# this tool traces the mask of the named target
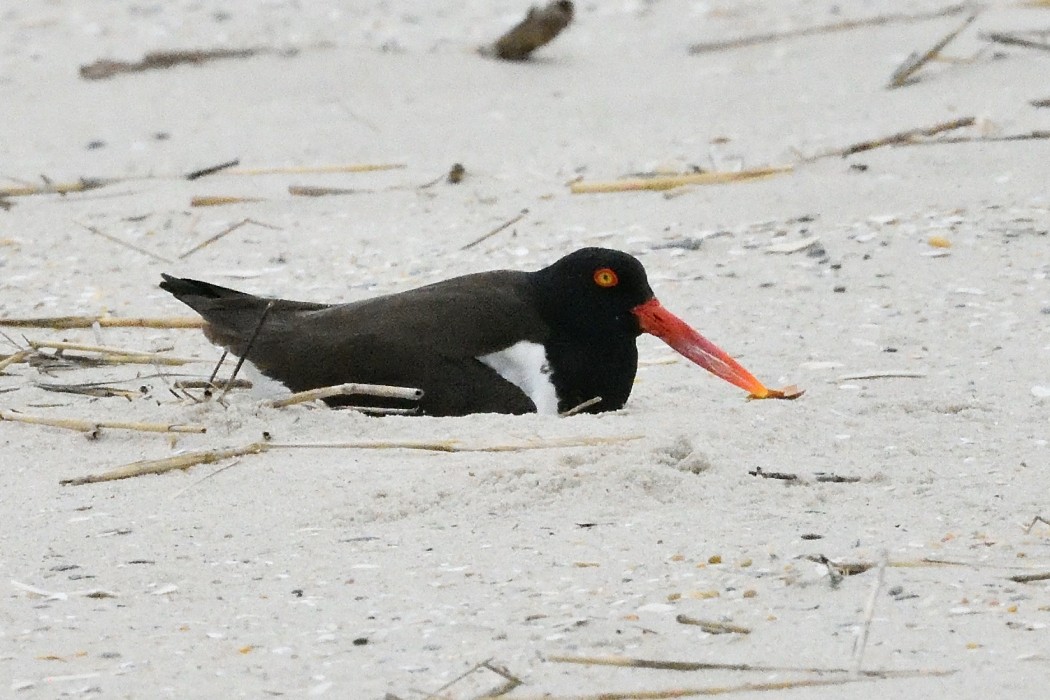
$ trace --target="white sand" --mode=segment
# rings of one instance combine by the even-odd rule
[[[955,674],[796,690],[790,697],[1042,698],[1050,675],[1048,582],[1012,583],[1010,575],[1050,571],[1050,525],[1025,526],[1048,509],[1050,142],[1040,141],[881,148],[846,159],[826,158],[765,181],[663,193],[569,195],[566,181],[693,166],[724,169],[798,163],[801,156],[967,115],[980,123],[953,135],[1010,134],[1048,128],[1049,110],[1028,103],[1050,97],[1050,53],[984,45],[978,31],[1046,29],[1050,12],[997,1],[944,52],[967,63],[931,62],[913,86],[883,89],[895,67],[957,26],[962,17],[864,29],[691,57],[690,43],[938,6],[936,2],[581,3],[576,24],[528,65],[497,63],[472,52],[521,17],[522,3],[183,2],[145,4],[21,1],[0,9],[0,172],[12,179],[152,176],[81,194],[20,197],[0,218],[0,315],[185,315],[187,310],[155,286],[164,270],[256,291],[323,301],[351,300],[492,267],[536,268],[583,244],[616,247],[640,255],[662,300],[770,384],[800,383],[808,392],[799,402],[754,402],[644,337],[639,382],[625,410],[595,417],[373,418],[301,407],[274,411],[233,393],[229,407],[176,400],[148,366],[42,373],[20,364],[0,378],[0,407],[51,416],[207,424],[208,433],[178,438],[111,430],[95,441],[55,428],[0,422],[0,696],[422,698],[488,658],[524,682],[508,698],[707,687],[819,677],[790,672],[682,672],[565,664],[551,656],[581,655],[793,667],[848,667],[876,571],[832,582],[826,567],[804,557],[892,563],[877,594],[863,668],[949,670]],[[265,430],[281,441],[456,439],[469,446],[587,436],[642,435],[630,444],[495,454],[333,450],[276,451],[180,472],[97,485],[59,486],[59,481],[146,458],[251,443]],[[263,56],[85,82],[76,69],[100,58],[138,60],[147,50],[299,46],[298,57]],[[201,357],[191,373],[207,373],[218,354],[196,330],[6,331],[12,339],[66,339]],[[175,177],[238,156],[246,167],[404,161],[407,169],[376,174]],[[42,392],[33,382],[121,381],[148,394],[133,401]],[[171,259],[246,216],[277,229],[247,225],[178,263],[164,263],[85,231],[90,226]],[[441,697],[475,698],[504,680],[482,668],[450,686]],[[826,255],[765,253],[764,247],[816,235]],[[291,184],[377,190],[342,197],[290,197]],[[743,625],[751,634],[712,635],[676,615]],[[258,196],[259,202],[191,209],[196,195]],[[416,189],[458,160],[468,169],[465,182]],[[465,252],[459,249],[527,207],[521,223]],[[839,379],[866,370],[921,372],[922,378]],[[796,485],[748,475],[755,468],[799,474]],[[718,231],[695,250],[659,248]],[[817,483],[819,472],[861,478],[857,483]],[[944,257],[927,242],[934,235],[951,241]]]

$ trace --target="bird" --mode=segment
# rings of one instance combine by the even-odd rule
[[[160,287],[202,315],[204,335],[213,343],[250,362],[256,370],[294,392],[353,382],[422,389],[422,397],[413,406],[401,399],[338,396],[324,399],[331,405],[414,408],[424,416],[460,416],[478,413],[555,414],[582,408],[582,412],[596,413],[621,409],[630,396],[638,366],[637,338],[644,332],[656,336],[686,358],[724,380],[749,392],[750,398],[781,398],[721,349],[661,305],[650,286],[643,264],[628,252],[588,246],[575,251],[536,271],[498,270],[469,274],[404,291],[348,303],[328,304],[262,297],[202,281],[163,274]]]

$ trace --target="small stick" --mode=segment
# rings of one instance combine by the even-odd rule
[[[275,408],[281,408],[306,402],[338,396],[359,395],[410,400],[419,400],[424,395],[420,389],[381,385],[376,385],[352,383],[345,383],[338,385],[330,386],[294,393],[289,396],[264,402],[269,406]]]
[[[310,166],[271,167],[257,168],[239,168],[226,171],[228,175],[250,176],[280,174],[315,174],[354,173],[378,171],[407,168],[407,163],[378,163],[376,164],[360,164],[338,165]]]
[[[158,328],[167,329],[192,328],[201,328],[204,322],[201,317],[120,318],[108,316],[64,316],[60,317],[14,318],[0,318],[0,327],[41,328],[47,328],[59,330],[79,328],[90,328],[96,324],[103,328],[108,327]]]
[[[793,166],[776,166],[731,172],[709,172],[638,178],[626,178],[612,181],[574,182],[570,184],[570,191],[574,194],[605,193],[633,191],[660,191],[690,185],[702,185],[719,184],[760,179],[791,171]]]
[[[1015,33],[999,32],[991,32],[987,33],[980,33],[978,37],[983,40],[992,42],[1050,51],[1050,42],[1027,39]]]
[[[676,618],[676,621],[681,624],[694,625],[699,626],[702,631],[711,634],[725,634],[729,633],[746,635],[751,633],[751,629],[722,622],[704,620],[683,614],[679,614]]]
[[[885,371],[875,371],[861,372],[843,375],[835,380],[839,382],[846,381],[889,378],[924,378],[928,375],[924,372],[900,370],[889,370]]]
[[[921,55],[911,54],[903,64],[895,70],[887,87],[889,89],[901,87],[912,82],[911,77],[927,63],[937,57],[940,52],[966,28],[976,20],[979,12],[974,12],[961,25],[946,35],[932,47]]]
[[[227,384],[219,398],[220,403],[225,398],[244,363],[254,344],[268,316],[277,301],[272,298],[267,304],[262,313],[249,339],[243,352],[239,358],[230,377],[229,378]]]
[[[138,358],[161,364],[177,365],[200,362],[196,359],[171,357],[158,353],[142,351],[137,351],[106,346],[100,346],[62,341],[45,341],[27,340],[29,346],[34,349],[72,350],[95,353],[123,358]]]
[[[195,180],[237,166],[240,162],[239,157],[219,164],[192,171],[184,176],[186,180]]]
[[[232,196],[196,196],[191,198],[190,207],[197,207],[220,206],[231,204],[246,203],[264,201],[259,198]]]
[[[128,248],[164,263],[171,263],[171,260],[139,246],[112,235],[104,232],[95,227],[86,225],[79,222],[74,222],[79,226],[98,236],[117,244]]]
[[[599,403],[603,400],[601,396],[595,396],[559,414],[562,417],[569,417],[575,415],[588,408]]]
[[[521,61],[528,59],[532,52],[553,40],[571,23],[574,13],[573,3],[568,0],[553,0],[542,8],[532,6],[524,19],[508,31],[490,46],[479,49],[480,53],[506,60]]]
[[[887,552],[882,553],[877,570],[875,580],[872,585],[871,592],[865,607],[864,620],[860,633],[855,645],[851,666],[851,677],[858,678],[861,674],[861,668],[879,593],[883,585],[888,559]]]
[[[461,247],[460,250],[466,250],[471,248],[499,233],[513,225],[525,217],[529,212],[529,208],[523,208],[519,214],[506,221],[494,229],[473,241]]]
[[[143,432],[178,433],[206,433],[206,427],[199,425],[169,424],[116,421],[93,421],[65,418],[52,418],[28,415],[12,411],[0,411],[0,421],[8,421],[62,428],[82,432],[91,432],[100,428],[129,430]]]
[[[82,192],[100,188],[109,183],[105,180],[99,179],[82,179],[75,182],[63,183],[56,183],[48,181],[41,185],[25,185],[0,188],[0,197],[10,197],[46,194],[66,194]]]
[[[246,218],[231,225],[182,253],[177,258],[181,260],[221,239],[236,230],[250,223],[254,223],[251,218]]]
[[[8,367],[14,364],[20,363],[27,359],[32,353],[30,350],[20,350],[0,361],[0,374],[3,374]]]
[[[264,452],[269,447],[263,442],[257,442],[238,448],[212,450],[188,453],[158,460],[146,460],[135,462],[107,472],[75,478],[61,480],[59,485],[81,485],[116,480],[150,474],[160,474],[174,470],[184,470],[200,464],[209,464],[226,459]]]
[[[911,129],[895,133],[885,137],[859,142],[843,148],[823,152],[803,159],[803,162],[812,162],[823,158],[838,156],[845,158],[851,155],[889,145],[909,143],[918,137],[933,136],[943,132],[971,126],[975,123],[975,117],[965,117],[935,124],[934,126]]]
[[[969,3],[962,3],[933,11],[913,14],[889,14],[855,20],[851,20],[781,32],[775,32],[721,41],[698,43],[690,47],[689,54],[697,54],[746,47],[783,40],[847,31],[865,27],[885,26],[891,24],[917,22],[960,14],[973,6]]]
[[[1038,108],[1050,107],[1050,98],[1040,99],[1032,100],[1028,103],[1032,106]]]

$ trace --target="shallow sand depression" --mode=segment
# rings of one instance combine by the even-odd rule
[[[581,246],[602,245],[638,255],[660,300],[773,387],[796,383],[807,391],[797,402],[753,401],[644,336],[637,384],[625,409],[595,416],[374,417],[307,404],[275,409],[237,388],[220,402],[171,390],[176,379],[206,378],[221,354],[195,329],[2,327],[0,408],[6,416],[206,427],[207,432],[166,434],[106,427],[89,432],[0,420],[0,668],[9,696],[468,698],[686,697],[719,689],[752,697],[789,687],[791,697],[1041,697],[1050,677],[1050,518],[1048,473],[1050,148],[1050,51],[988,38],[1050,29],[1047,3],[989,2],[974,21],[935,2],[577,3],[573,24],[528,62],[503,62],[475,52],[525,16],[524,3],[182,3],[151,5],[26,0],[0,10],[0,193],[0,317],[193,318],[192,313],[157,287],[162,271],[283,298],[350,302],[488,268],[536,269]],[[59,483],[136,462],[256,444],[265,432],[273,443],[372,443],[370,447],[277,448],[159,474],[78,486]],[[665,189],[573,194],[570,182],[776,168],[764,178]],[[79,70],[102,59],[136,63],[152,51],[255,50],[249,54],[87,80]],[[84,362],[98,353],[53,347],[62,341],[195,360],[188,364]],[[886,88],[898,66],[963,29],[903,87]],[[819,31],[697,52],[693,45],[817,27]],[[110,396],[63,393],[40,384],[108,386]],[[190,180],[186,174],[237,159],[240,164]],[[466,171],[458,185],[444,176],[457,161]],[[350,173],[357,163],[399,167]]]

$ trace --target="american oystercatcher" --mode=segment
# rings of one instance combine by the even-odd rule
[[[600,397],[586,412],[619,410],[629,398],[637,368],[636,338],[643,332],[655,335],[691,361],[758,398],[785,398],[782,392],[768,389],[732,358],[662,306],[650,288],[644,268],[636,258],[619,251],[592,247],[578,250],[535,272],[501,270],[465,275],[404,292],[337,305],[264,298],[200,281],[163,275],[161,287],[202,315],[206,338],[252,363],[261,372],[294,392],[350,382],[415,387],[425,392],[418,406],[425,415],[452,416],[489,412],[514,414],[563,412]],[[398,400],[354,397],[354,405],[407,406]],[[334,405],[352,402],[345,396],[328,399]]]

